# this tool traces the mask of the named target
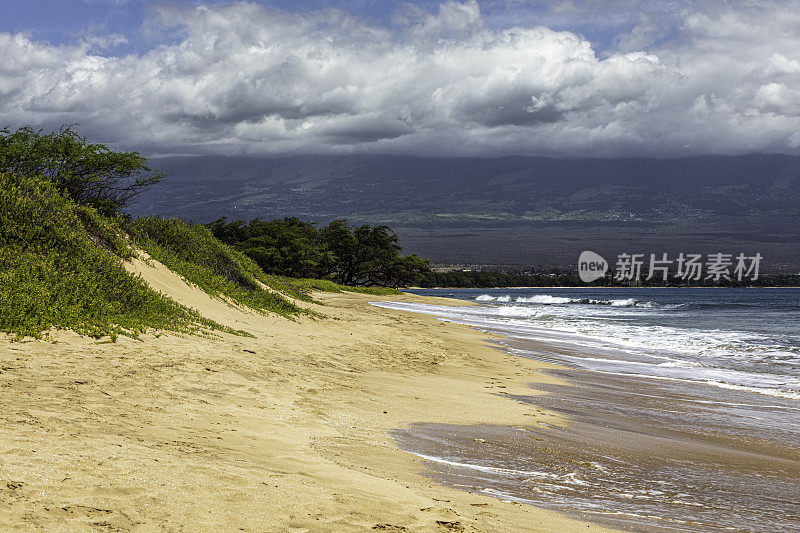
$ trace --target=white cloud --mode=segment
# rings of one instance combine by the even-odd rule
[[[338,10],[293,14],[243,2],[222,6],[160,9],[160,23],[182,29],[177,43],[161,45],[142,55],[106,58],[93,50],[95,45],[120,41],[115,35],[74,46],[53,46],[22,34],[0,36],[0,116],[8,123],[53,126],[77,121],[90,137],[154,153],[208,152],[239,153],[383,151],[446,155],[496,155],[514,153],[565,155],[668,155],[762,151],[797,153],[800,124],[800,7],[797,2],[718,3],[682,13],[675,38],[652,48],[653,35],[668,32],[647,22],[617,40],[622,51],[600,57],[588,42],[576,34],[539,27],[486,28],[477,1],[447,2],[433,14],[410,8],[397,15],[395,28],[375,27]]]

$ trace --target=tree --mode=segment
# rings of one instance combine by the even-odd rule
[[[401,247],[397,244],[398,236],[385,225],[371,227],[367,225],[363,225],[353,230],[353,234],[356,241],[355,282],[367,285],[379,285],[384,286],[393,285],[396,277],[398,264],[401,259]]]
[[[386,225],[374,226],[364,225],[351,229],[345,220],[340,219],[332,222],[320,231],[321,242],[334,257],[334,273],[339,283],[347,285],[364,285],[397,286],[412,283],[429,271],[429,263],[415,255],[402,257],[397,235]]]
[[[299,278],[306,277],[316,277],[324,259],[322,251],[317,247],[317,229],[311,224],[305,223],[294,217],[268,222],[262,222],[258,219],[252,220],[248,226],[250,237],[236,247],[254,259],[265,272]]]
[[[320,229],[319,234],[320,245],[333,256],[333,263],[331,267],[331,273],[339,284],[353,285],[356,278],[357,261],[356,257],[357,241],[344,219],[333,220],[328,226]]]
[[[402,256],[397,235],[386,226],[363,226],[351,228],[344,219],[335,220],[326,226],[318,229],[315,225],[293,218],[265,222],[255,219],[246,224],[242,221],[229,222],[223,218],[208,225],[215,237],[243,252],[255,261],[265,272],[292,277],[309,277],[331,279],[343,285],[366,285],[395,286],[412,284],[420,280],[422,276],[430,272],[429,262],[414,255]]]
[[[136,152],[116,152],[101,144],[90,143],[69,126],[63,126],[56,131],[46,134],[28,127],[22,127],[12,133],[8,127],[0,129],[0,170],[28,176],[40,176],[50,181],[77,202],[92,205],[105,214],[113,215],[126,206],[129,201],[147,187],[153,185],[163,177],[163,173],[150,169],[147,158]]]
[[[248,228],[242,220],[238,220],[230,223],[227,222],[227,217],[223,217],[207,225],[215,237],[225,243],[231,245],[237,245],[245,241],[249,238],[251,233]],[[252,222],[258,221],[258,219],[254,219]]]
[[[332,261],[331,255],[321,248],[318,241],[318,231],[314,225],[302,221],[295,217],[265,222],[255,218],[248,224],[238,220],[227,224],[227,218],[222,218],[208,225],[215,237],[245,253],[252,259],[267,273],[295,277],[323,277],[329,272]]]
[[[421,258],[415,254],[411,254],[402,258],[395,268],[393,286],[410,286],[418,282],[431,272],[430,261],[426,259]]]

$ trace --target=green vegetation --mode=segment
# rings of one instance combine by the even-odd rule
[[[240,221],[228,225],[223,218],[209,228],[175,219],[156,217],[133,219],[118,214],[131,198],[163,177],[148,167],[147,159],[135,152],[115,152],[100,144],[91,144],[67,126],[47,135],[27,127],[12,131],[0,128],[0,330],[18,337],[39,337],[50,328],[74,330],[82,334],[113,339],[120,334],[135,337],[147,329],[193,332],[220,330],[241,334],[205,318],[150,288],[141,278],[126,271],[123,261],[137,255],[137,247],[210,295],[233,305],[292,317],[301,314],[320,316],[295,304],[290,298],[312,302],[311,291],[354,292],[377,295],[398,293],[390,287],[409,282],[429,270],[426,262],[415,256],[401,256],[396,235],[385,226],[349,228],[345,221],[336,221],[321,229],[295,219],[267,222],[255,220],[246,225]]]
[[[528,272],[508,272],[496,270],[453,270],[445,272],[431,272],[418,282],[420,287],[486,288],[495,287],[556,286],[579,286],[584,284],[575,273],[561,271],[532,273]],[[606,279],[602,278],[594,284],[603,283]]]
[[[351,228],[345,220],[336,220],[321,228],[293,217],[268,222],[255,219],[246,224],[242,221],[229,222],[223,217],[209,226],[214,236],[250,257],[264,272],[281,276],[330,280],[341,285],[356,286],[394,287],[413,284],[429,271],[429,263],[415,255],[402,256],[397,236],[386,226],[374,226],[365,225]]]
[[[153,290],[141,279],[127,272],[122,264],[121,257],[130,257],[132,250],[122,237],[116,220],[101,216],[93,207],[77,204],[62,193],[48,180],[9,173],[0,173],[0,330],[11,333],[17,337],[30,336],[38,337],[49,328],[72,329],[82,334],[98,337],[122,334],[134,336],[148,328],[189,332],[202,328],[220,330],[221,326],[178,304]]]
[[[295,315],[305,311],[277,292],[285,292],[302,299],[308,299],[305,295],[285,281],[267,275],[247,256],[216,239],[206,227],[187,223],[176,219],[157,217],[148,217],[129,221],[124,227],[137,243],[155,259],[214,297],[226,297],[237,304],[246,306],[262,311],[270,311],[286,316]]]
[[[39,176],[51,183],[78,203],[90,205],[107,215],[115,214],[143,189],[159,181],[163,175],[150,169],[146,158],[137,152],[116,152],[101,144],[89,143],[86,138],[79,135],[69,126],[62,126],[59,130],[46,134],[28,127],[21,128],[12,133],[8,128],[0,129],[0,172],[8,172],[26,176]]]
[[[347,286],[338,284],[329,280],[304,278],[302,279],[287,279],[287,282],[301,289],[318,291],[322,292],[337,293],[350,292],[373,295],[396,295],[402,293],[396,289],[389,287],[365,287]]]
[[[455,270],[444,272],[431,272],[419,281],[418,285],[425,288],[440,287],[465,288],[520,287],[570,287],[583,286],[614,287],[629,287],[632,283],[625,281],[618,281],[610,277],[604,277],[587,284],[581,281],[576,271],[556,270],[534,272],[526,271],[487,270]],[[682,281],[671,278],[668,282],[658,279],[648,280],[642,279],[637,286],[654,287],[757,287],[800,286],[800,275],[783,274],[779,275],[762,275],[755,281],[746,279],[742,281],[721,279],[717,281],[708,280],[692,281]]]

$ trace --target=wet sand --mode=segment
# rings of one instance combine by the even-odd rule
[[[422,423],[392,433],[399,446],[428,458],[429,474],[435,480],[468,490],[592,517],[599,522],[622,529],[680,531],[797,531],[800,527],[800,445],[797,437],[798,403],[790,399],[754,398],[752,394],[726,392],[723,398],[708,387],[619,376],[562,367],[546,372],[570,384],[536,384],[537,394],[513,395],[514,399],[560,413],[569,423],[557,426],[544,423],[509,428],[498,425],[460,426]],[[542,360],[556,361],[563,348],[515,340],[506,347],[539,354]]]

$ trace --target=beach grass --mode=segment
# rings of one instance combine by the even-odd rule
[[[309,312],[288,299],[284,294],[303,300],[310,300],[307,295],[287,281],[265,274],[249,257],[216,239],[205,226],[193,224],[177,219],[161,217],[145,217],[126,222],[125,227],[138,246],[145,250],[150,256],[212,296],[264,312],[272,312],[288,317]]]
[[[397,295],[402,293],[398,290],[390,287],[377,287],[349,286],[338,284],[329,280],[306,278],[297,279],[289,278],[284,278],[288,284],[291,284],[301,289],[332,293],[337,293],[350,292],[371,295]]]
[[[188,332],[228,329],[154,290],[138,276],[127,271],[123,262],[136,256],[141,250],[208,294],[229,304],[290,317],[301,315],[322,316],[300,306],[299,302],[314,302],[312,291],[335,293],[348,292],[375,295],[400,295],[396,289],[383,287],[351,287],[320,279],[296,279],[266,274],[251,258],[216,239],[206,227],[176,219],[160,217],[128,219],[103,215],[92,207],[75,202],[47,180],[10,173],[0,174],[0,330],[18,338],[29,336],[40,338],[49,328],[70,329],[84,335],[115,338],[121,334],[135,337],[149,329]]]
[[[135,253],[124,237],[118,221],[101,215],[91,207],[77,204],[44,179],[0,172],[0,330],[19,338],[27,336],[39,338],[50,328],[68,329],[97,338],[109,336],[113,339],[120,334],[135,336],[149,328],[185,332],[228,329],[154,291],[140,278],[126,271],[122,261]]]

